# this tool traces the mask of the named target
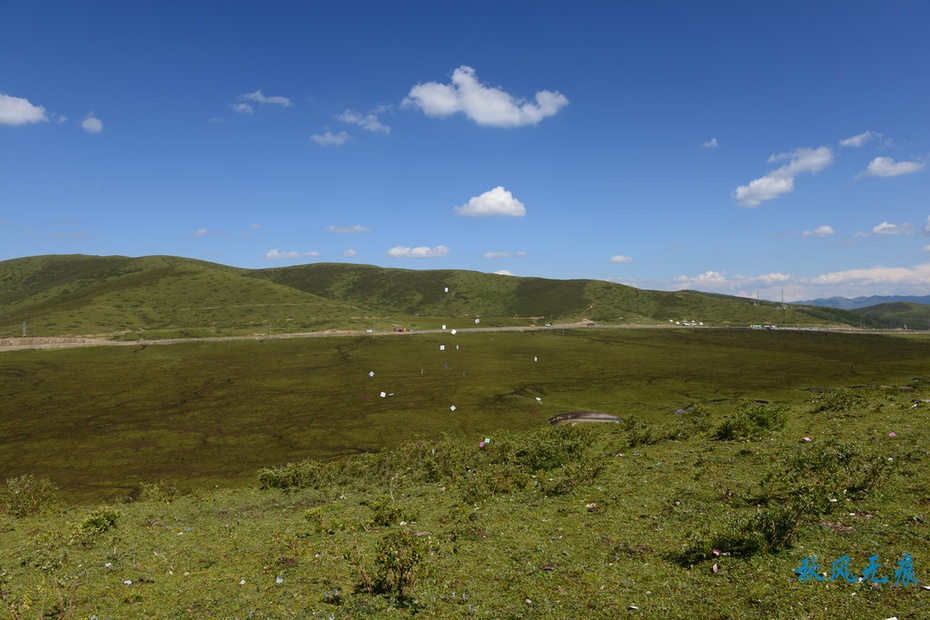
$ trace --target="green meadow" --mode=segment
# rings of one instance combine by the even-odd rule
[[[498,431],[536,429],[554,415],[575,410],[598,410],[626,419],[661,422],[675,418],[674,411],[696,403],[731,403],[743,398],[793,404],[810,397],[810,390],[901,382],[926,373],[930,338],[892,335],[752,330],[584,328],[492,333],[471,332],[258,340],[4,352],[0,357],[0,392],[5,396],[0,423],[0,468],[8,477],[31,473],[52,479],[70,501],[120,500],[135,494],[142,484],[163,481],[187,489],[250,484],[258,468],[306,458],[327,459],[390,448],[415,437],[437,437],[445,433],[468,440]]]

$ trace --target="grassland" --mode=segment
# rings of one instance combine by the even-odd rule
[[[492,333],[423,334],[152,345],[10,352],[0,355],[0,391],[5,395],[0,423],[0,470],[10,477],[30,473],[52,479],[70,501],[124,498],[138,491],[141,483],[163,480],[186,489],[250,483],[259,467],[305,458],[332,458],[391,447],[415,437],[435,437],[447,432],[459,437],[473,437],[501,430],[535,429],[553,415],[579,409],[599,410],[628,419],[663,422],[685,405],[747,398],[794,404],[807,398],[811,389],[903,382],[926,372],[930,338],[891,335],[735,330],[588,329]]]
[[[895,385],[817,392],[793,404],[726,403],[702,405],[666,421],[481,433],[466,443],[452,436],[405,443],[391,451],[328,462],[305,461],[262,471],[262,485],[179,494],[169,485],[151,484],[131,503],[50,507],[27,517],[0,512],[0,612],[14,618],[82,617],[373,618],[429,617],[522,618],[925,618],[930,551],[928,460],[930,386],[925,379]],[[822,580],[800,581],[796,570],[815,557]],[[831,579],[832,563],[848,555],[851,580]],[[909,556],[914,582],[894,573]],[[874,579],[862,575],[873,555],[881,566]]]

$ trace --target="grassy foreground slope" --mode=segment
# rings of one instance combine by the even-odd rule
[[[0,524],[0,615],[16,618],[188,618],[400,618],[404,617],[479,618],[925,618],[930,570],[930,484],[926,446],[930,440],[930,387],[925,379],[887,387],[822,391],[795,405],[746,403],[697,407],[665,422],[494,432],[466,443],[450,438],[407,443],[392,451],[328,463],[305,461],[261,471],[261,486],[178,495],[167,485],[151,485],[132,503],[13,511],[22,504],[10,496]]]
[[[829,325],[878,326],[872,319],[840,310],[802,306],[783,308],[776,304],[702,293],[645,291],[618,284],[588,280],[553,280],[448,270],[421,271],[326,263],[262,270],[248,270],[177,257],[153,256],[140,258],[55,255],[0,261],[0,338],[22,336],[24,322],[28,336],[49,337],[92,334],[117,335],[125,339],[263,334],[289,332],[437,327],[443,323],[480,317],[488,325],[526,325],[536,322],[662,323],[691,320],[709,324],[742,326],[767,323],[792,326]]]

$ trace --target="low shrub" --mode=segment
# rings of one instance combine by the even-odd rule
[[[57,487],[47,478],[37,478],[32,474],[26,474],[21,476],[7,479],[7,488],[6,509],[11,516],[18,517],[35,516],[57,504]]]
[[[771,405],[748,401],[742,401],[737,406],[735,412],[718,425],[714,433],[714,438],[723,441],[759,438],[763,433],[782,429],[787,421],[787,408],[781,405]]]

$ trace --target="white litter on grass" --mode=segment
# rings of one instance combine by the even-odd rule
[[[132,585],[132,581],[130,580],[125,580],[123,583],[128,586],[131,585]]]
[[[279,576],[277,577],[276,578],[276,583],[279,584],[283,583],[284,580],[283,577]]]
[[[456,329],[452,329],[450,333],[453,335],[454,335],[458,332],[457,331]]]
[[[442,351],[446,350],[445,349],[445,345],[440,345],[439,348]]]
[[[385,398],[387,396],[386,392],[382,391],[381,393],[380,391],[380,397]]]
[[[538,361],[538,357],[536,356],[534,356],[534,362],[537,362]]]
[[[370,371],[369,374],[370,377],[373,377],[375,373],[373,372],[375,371]]]
[[[451,411],[455,411],[456,410],[456,406],[454,405],[453,404],[450,408]]]
[[[244,579],[243,578],[240,582],[240,585],[244,585],[246,584],[246,580]]]
[[[540,397],[536,397],[536,400],[541,403],[541,399]]]
[[[480,319],[476,318],[475,320],[475,324],[479,324],[480,323]]]

